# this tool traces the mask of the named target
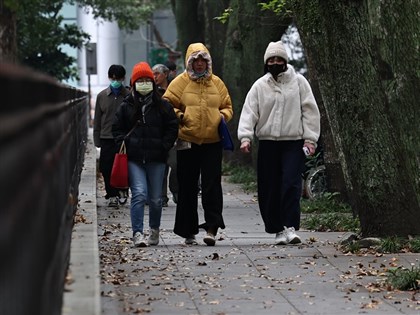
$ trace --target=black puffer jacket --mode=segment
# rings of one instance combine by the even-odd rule
[[[128,95],[124,100],[117,110],[112,128],[112,132],[115,140],[119,146],[120,146],[125,137],[128,159],[134,161],[141,163],[156,162],[166,162],[168,154],[178,136],[178,120],[171,105],[167,101],[163,100],[155,94],[152,99],[146,100],[139,98],[140,94],[136,92]],[[133,132],[127,138],[126,136],[135,124],[136,126]],[[140,100],[135,102],[134,97]]]

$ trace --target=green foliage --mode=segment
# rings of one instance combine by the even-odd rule
[[[95,18],[102,18],[111,21],[117,21],[120,28],[129,31],[133,31],[139,28],[140,25],[148,23],[154,11],[158,9],[170,7],[170,0],[153,0],[155,1],[143,0],[134,1],[130,0],[120,0],[117,2],[110,0],[68,0],[72,4],[76,3],[81,6],[84,7],[87,12],[91,12]]]
[[[169,0],[150,1],[146,0],[137,1],[121,0],[117,3],[108,0],[28,0],[16,1],[6,0],[5,4],[8,8],[16,13],[17,31],[18,61],[34,69],[48,74],[60,80],[78,79],[78,71],[75,58],[66,54],[63,50],[63,46],[67,45],[73,48],[80,48],[87,44],[90,38],[88,34],[84,32],[75,24],[65,24],[60,11],[65,3],[76,4],[92,12],[95,18],[103,18],[104,20],[117,21],[121,29],[125,29],[129,31],[137,29],[142,24],[147,23],[155,10],[164,7],[169,7]]]
[[[389,253],[398,253],[403,251],[407,251],[416,253],[420,252],[420,237],[418,237],[407,239],[402,237],[394,236],[388,236],[390,237],[382,238],[380,246],[378,250],[382,252]]]
[[[339,232],[352,231],[357,232],[359,228],[359,222],[357,218],[353,218],[352,214],[346,214],[340,213],[331,212],[327,213],[315,213],[308,215],[302,219],[302,226],[308,229],[313,230],[324,232],[327,231],[341,231]]]
[[[324,213],[328,212],[333,213],[353,213],[349,204],[339,202],[336,197],[340,194],[337,192],[332,193],[328,192],[323,194],[319,198],[312,200],[302,199],[301,204],[301,211],[305,213]]]
[[[288,0],[271,0],[266,3],[262,2],[257,4],[260,5],[262,10],[268,10],[273,12],[277,15],[290,16],[292,16],[292,11],[288,9],[287,4]]]
[[[410,251],[411,252],[416,253],[420,253],[420,238],[418,237],[416,238],[410,239],[408,242],[408,247]]]
[[[414,266],[410,269],[402,268],[392,269],[388,271],[388,277],[387,281],[395,288],[399,290],[420,290],[420,267],[414,267]]]
[[[257,185],[256,174],[253,168],[250,167],[234,165],[229,163],[224,163],[222,171],[224,175],[229,176],[229,182],[241,184],[241,187],[247,192],[255,192],[257,189]]]
[[[387,253],[397,253],[401,251],[401,250],[404,246],[404,241],[402,238],[395,236],[391,236],[385,238],[381,240],[381,245],[380,243],[379,251]]]
[[[226,8],[228,9],[225,9],[221,16],[217,17],[214,17],[214,19],[219,21],[223,24],[225,24],[228,20],[230,16],[230,15],[233,11],[234,10],[230,8]]]
[[[360,248],[360,243],[356,241],[352,241],[344,247],[346,251],[356,254],[360,252],[361,246]]]
[[[325,193],[317,199],[311,200],[302,199],[301,204],[301,209],[302,213],[306,214],[302,219],[302,226],[310,230],[323,231],[352,231],[356,232],[359,230],[360,226],[359,220],[353,216],[350,205],[337,201],[336,197],[339,193]]]
[[[17,18],[17,35],[18,59],[24,64],[34,69],[48,74],[60,80],[78,77],[78,72],[74,57],[67,55],[62,49],[63,45],[68,45],[73,48],[80,48],[89,40],[89,35],[81,31],[75,24],[63,24],[63,17],[59,13],[63,5],[63,1],[57,0],[44,0],[38,1],[28,0],[24,0],[19,3],[16,14]]]

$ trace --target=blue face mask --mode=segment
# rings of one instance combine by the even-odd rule
[[[122,86],[122,82],[120,81],[114,80],[110,80],[110,86],[113,88],[120,88]]]

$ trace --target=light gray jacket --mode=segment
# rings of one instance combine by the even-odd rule
[[[288,64],[288,70],[278,76],[277,82],[269,72],[256,81],[251,88],[246,97],[242,110],[239,122],[238,131],[238,138],[241,142],[248,141],[252,141],[254,134],[261,140],[273,140],[277,141],[288,140],[298,140],[302,139],[316,145],[320,134],[320,113],[308,81],[300,74],[295,72],[294,68]]]

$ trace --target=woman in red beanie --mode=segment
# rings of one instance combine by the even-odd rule
[[[124,139],[127,148],[129,175],[129,183],[132,196],[130,209],[134,246],[143,247],[150,245],[157,245],[159,241],[159,232],[162,208],[162,186],[168,153],[172,147],[178,135],[178,121],[172,106],[166,101],[162,99],[155,83],[153,73],[149,65],[145,62],[140,62],[133,67],[131,79],[132,91],[125,99],[117,111],[113,126],[113,135],[119,146]],[[149,204],[149,221],[150,233],[147,242],[144,236],[144,207],[147,200]]]

